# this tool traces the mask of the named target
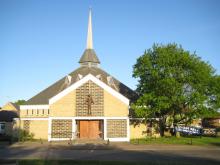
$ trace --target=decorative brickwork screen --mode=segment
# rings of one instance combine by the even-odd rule
[[[104,90],[100,87],[91,81],[89,81],[87,82],[78,88],[76,90],[76,115],[79,116],[103,116],[104,114]],[[90,94],[93,101],[93,102],[91,105],[91,114],[88,113],[88,101],[87,103],[88,95]]]
[[[115,119],[110,119],[108,120],[107,121],[107,138],[122,138],[127,137],[127,120],[121,119],[113,120]]]
[[[30,128],[30,120],[24,120],[24,124],[23,129],[28,132],[29,132]]]
[[[54,138],[71,138],[72,136],[72,120],[68,119],[68,120],[55,119],[57,120],[52,120],[52,132],[51,137]]]

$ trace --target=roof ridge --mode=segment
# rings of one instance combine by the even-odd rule
[[[116,86],[119,90],[116,90],[120,93],[126,97],[130,99],[132,96],[137,94],[130,88],[121,82],[113,76],[102,69],[97,67],[94,67],[82,66],[73,71],[68,74],[69,75],[72,77],[71,83],[67,86],[66,86],[61,90],[60,90],[62,86],[64,83],[66,76],[60,79],[42,91],[31,98],[26,102],[26,105],[30,105],[49,104],[49,99],[67,88],[73,84],[77,82],[77,75],[80,74],[84,77],[89,74],[91,74],[94,76],[101,74],[102,76],[102,80],[100,80],[109,86],[114,89],[114,88],[109,85],[107,81],[107,77],[110,76],[112,77]]]

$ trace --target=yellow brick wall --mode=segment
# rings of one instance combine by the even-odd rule
[[[128,115],[128,107],[129,109],[128,105],[127,105],[117,98],[113,96],[109,93],[106,91],[104,91],[104,116],[107,117],[127,117]]]
[[[20,117],[23,118],[34,118],[41,117],[39,118],[47,117],[49,116],[50,110],[46,109],[33,109],[35,110],[29,109],[25,109],[27,110],[22,109],[21,111],[20,109]]]
[[[22,118],[23,117],[27,117],[27,110],[20,110],[20,117]]]
[[[48,121],[46,120],[30,120],[29,132],[34,134],[34,139],[48,139]],[[23,129],[24,123],[23,119],[21,122],[21,129]]]
[[[147,136],[146,129],[146,124],[142,123],[138,123],[137,125],[135,124],[130,124],[130,139],[143,138],[145,138]]]
[[[28,110],[22,110],[20,112],[20,117],[23,118],[46,118],[50,116],[51,117],[72,117],[76,116],[76,90],[73,91],[64,96],[60,99],[51,105],[50,105],[49,109],[49,113],[48,114],[48,110],[44,109],[44,114],[42,113],[43,109],[34,110],[30,109]],[[120,100],[109,93],[110,92],[104,91],[104,116],[107,117],[127,117],[128,115],[128,110],[129,106],[124,103]]]
[[[75,106],[76,108],[76,94],[75,90],[62,97],[62,98],[51,105],[50,104],[49,110],[50,108],[50,116],[55,117],[72,117],[76,115]]]
[[[50,116],[53,117],[71,117],[76,116],[76,94],[75,90],[74,90],[50,106]],[[128,115],[128,105],[127,105],[117,98],[113,96],[109,93],[106,91],[104,91],[104,116],[107,117],[127,117]]]

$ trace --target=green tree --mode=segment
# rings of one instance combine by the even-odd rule
[[[21,99],[22,100],[18,100],[13,103],[17,105],[19,106],[20,105],[24,105],[26,101]]]
[[[220,76],[215,75],[215,71],[211,65],[201,60],[195,53],[191,54],[189,51],[185,51],[182,47],[175,44],[162,45],[154,44],[152,48],[147,50],[142,56],[138,58],[136,63],[133,67],[133,77],[138,79],[137,91],[140,97],[132,106],[137,116],[147,118],[159,118],[160,135],[164,136],[164,130],[167,125],[168,118],[174,126],[180,123],[188,124],[193,120],[191,119],[206,117],[215,114],[220,105]]]

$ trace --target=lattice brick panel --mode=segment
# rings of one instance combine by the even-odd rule
[[[116,119],[118,120],[112,119],[108,119],[107,122],[107,138],[116,138],[127,137],[127,120],[121,119]]]
[[[91,81],[88,81],[88,82],[84,84],[78,88],[76,90],[76,115],[79,116],[89,116],[88,114],[88,105],[86,101],[89,94],[91,95],[93,100],[94,104],[91,105],[91,114],[90,116],[103,116],[104,114],[104,90],[100,87]]]
[[[71,138],[72,136],[72,120],[68,119],[69,120],[59,119],[54,119],[56,120],[52,120],[52,132],[51,137],[54,138]]]
[[[30,128],[30,120],[24,120],[24,122],[23,129],[28,132],[29,132]]]

